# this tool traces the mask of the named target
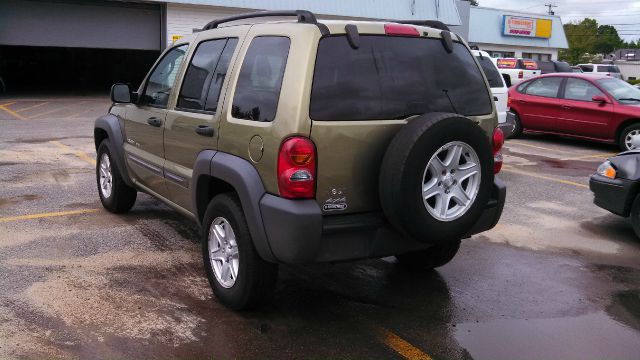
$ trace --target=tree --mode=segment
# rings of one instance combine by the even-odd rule
[[[579,22],[572,22],[564,25],[565,32],[569,44],[569,48],[560,51],[560,58],[572,64],[578,63],[583,55],[587,53],[591,54],[596,52],[596,45],[598,41],[598,25],[596,20],[588,18],[586,18]]]
[[[619,37],[617,30],[613,26],[609,25],[600,25],[597,30],[598,37],[594,48],[594,52],[603,54],[607,54],[612,52],[616,49],[624,48],[624,41]]]

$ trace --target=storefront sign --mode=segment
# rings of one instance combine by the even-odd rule
[[[503,32],[504,35],[530,37],[551,38],[552,19],[531,18],[506,15],[503,18],[504,27]]]

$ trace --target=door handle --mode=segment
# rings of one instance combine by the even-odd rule
[[[517,101],[520,103],[526,103],[527,101],[521,99]]]
[[[160,127],[162,124],[162,120],[156,117],[151,117],[147,119],[147,123],[152,126],[156,127]]]
[[[214,129],[212,127],[205,125],[199,125],[195,130],[196,133],[202,136],[211,137],[213,137],[214,133]]]
[[[573,108],[572,107],[568,105],[564,104],[560,106],[564,109],[565,109],[569,110]]]

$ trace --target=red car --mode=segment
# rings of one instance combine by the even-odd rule
[[[529,132],[556,134],[618,144],[622,150],[640,149],[640,90],[619,79],[605,76],[584,75],[577,73],[555,73],[536,77],[523,82],[509,89],[507,120],[515,126],[511,137],[516,137],[524,131]]]

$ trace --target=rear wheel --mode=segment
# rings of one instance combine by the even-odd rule
[[[510,138],[516,138],[522,135],[523,130],[521,121],[519,117],[515,112],[514,115],[514,129],[512,133],[509,137]]]
[[[632,205],[632,207],[630,217],[631,223],[634,231],[636,235],[640,238],[640,193],[635,199]]]
[[[109,142],[105,139],[98,147],[96,169],[96,176],[98,191],[103,207],[109,211],[115,213],[123,213],[129,211],[135,203],[137,197],[137,193],[136,189],[129,186],[124,182],[117,166],[113,160]]]
[[[622,130],[618,143],[622,151],[626,151],[631,150],[640,149],[640,123],[636,123],[629,126]]]
[[[226,306],[235,310],[241,310],[257,306],[272,294],[277,276],[278,265],[264,260],[258,255],[253,243],[240,202],[235,194],[222,194],[213,198],[209,204],[203,220],[202,247],[204,264],[210,284],[217,299]]]
[[[454,258],[458,251],[460,246],[460,240],[456,241],[452,241],[448,243],[434,246],[428,249],[416,252],[405,254],[395,256],[401,266],[412,270],[430,270],[444,265],[450,262]]]

